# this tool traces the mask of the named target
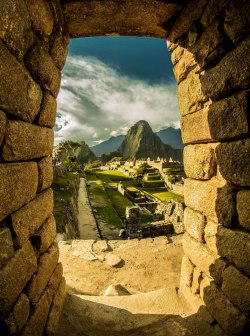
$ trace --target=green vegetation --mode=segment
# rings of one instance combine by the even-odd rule
[[[78,177],[78,173],[76,172],[68,172],[64,174],[61,177],[56,180],[54,180],[52,186],[54,193],[54,215],[56,220],[57,226],[57,232],[63,232],[63,219],[67,210],[67,205],[69,200],[72,195],[73,187],[73,183]]]

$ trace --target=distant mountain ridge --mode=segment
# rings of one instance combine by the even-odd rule
[[[181,136],[181,132],[180,129],[176,129],[172,127],[167,127],[169,128],[163,129],[155,133],[160,138],[163,143],[171,146],[172,148],[177,149],[183,149],[184,147]],[[90,147],[92,151],[96,156],[100,156],[103,154],[108,154],[110,153],[118,150],[125,138],[125,135],[120,135],[118,136],[109,138],[109,139],[97,145]]]
[[[120,152],[124,159],[147,159],[148,157],[152,159],[157,159],[158,157],[166,159],[172,158],[173,160],[182,161],[182,149],[175,149],[168,145],[164,144],[161,140],[153,131],[148,122],[144,120],[140,120],[134,125],[130,128],[124,140],[118,150]]]

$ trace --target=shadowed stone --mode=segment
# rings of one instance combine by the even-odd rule
[[[39,229],[44,222],[51,214],[53,210],[53,191],[50,189],[40,194],[33,200],[11,215],[12,222],[12,226],[16,236],[15,243],[18,248],[22,247],[26,242],[29,238],[31,236]]]
[[[37,262],[35,254],[32,246],[29,241],[22,249],[17,251],[7,264],[0,272],[0,289],[1,287],[0,296],[0,314],[6,314],[7,311],[9,311],[30,278],[35,271],[37,266]]]
[[[1,203],[0,212],[0,220],[1,220],[8,215],[14,211],[15,211],[35,197],[37,189],[38,179],[38,175],[37,164],[34,162],[30,162],[28,163],[22,163],[0,164],[0,205]]]
[[[32,23],[33,28],[42,35],[47,36],[48,36],[52,33],[53,25],[54,21],[52,13],[51,14],[49,3],[45,0],[28,0],[26,2]]]
[[[1,86],[0,95],[0,108],[7,111],[11,114],[14,115],[23,120],[31,122],[34,120],[39,111],[42,98],[42,93],[40,88],[38,84],[32,79],[30,75],[27,71],[10,53],[4,44],[0,40],[0,88]]]
[[[2,144],[4,137],[5,132],[6,120],[6,116],[4,112],[2,111],[0,111],[0,145]]]
[[[239,222],[241,226],[248,230],[250,230],[250,190],[242,190],[237,193],[237,210]]]
[[[52,129],[41,127],[35,125],[20,121],[9,121],[7,127],[5,141],[2,152],[3,159],[6,161],[12,161],[29,160],[34,158],[38,158],[50,155],[53,149],[54,134]]]
[[[181,284],[183,284],[190,287],[192,283],[193,274],[194,268],[194,266],[190,260],[185,254],[182,259],[181,268]]]
[[[53,181],[53,172],[52,159],[51,157],[47,157],[42,159],[38,162],[39,182],[39,191],[45,190],[46,189],[50,187]]]
[[[68,48],[69,38],[66,36],[61,35],[63,34],[58,33],[51,39],[53,39],[52,46],[50,49],[50,55],[52,58],[55,64],[58,68],[58,69],[62,70],[65,64],[68,52]]]
[[[6,228],[0,228],[0,268],[2,268],[8,260],[9,259],[14,255],[14,250],[12,238],[10,229]]]
[[[41,229],[33,235],[32,240],[32,244],[36,246],[36,247],[40,253],[44,253],[52,244],[56,237],[56,223],[53,215],[51,215],[46,221],[43,225]]]

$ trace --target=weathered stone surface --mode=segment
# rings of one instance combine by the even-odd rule
[[[249,120],[248,113],[250,106],[250,96],[249,91],[243,91],[232,96],[221,100],[210,105],[207,117],[212,139],[228,139],[239,136],[247,134],[249,131]]]
[[[10,230],[7,228],[0,228],[0,268],[2,268],[8,260],[9,259],[14,255],[14,250],[12,238]]]
[[[204,28],[208,27],[212,22],[213,20],[219,16],[224,9],[226,5],[230,0],[219,0],[221,1],[213,0],[209,0],[200,20],[201,23],[203,27]]]
[[[56,332],[63,304],[66,292],[66,283],[64,278],[63,277],[58,288],[56,292],[48,318],[46,329],[46,335],[51,336],[53,336]]]
[[[36,274],[34,274],[31,280],[27,289],[27,293],[30,300],[32,304],[36,304],[48,283],[49,280],[56,266],[58,261],[59,253],[58,247],[57,245],[53,245],[48,251],[41,256],[38,262],[38,268]]]
[[[61,76],[60,72],[54,63],[51,57],[45,47],[37,44],[29,51],[26,62],[27,66],[35,80],[46,90],[50,91],[54,97],[57,97],[60,88]]]
[[[50,290],[54,291],[58,288],[59,284],[62,279],[63,272],[63,268],[61,263],[58,263],[54,271],[49,280],[48,287]]]
[[[221,290],[217,288],[215,284],[211,282],[206,278],[201,282],[200,291],[201,295],[204,302],[208,310],[214,318],[215,318],[225,331],[227,335],[244,335],[245,329],[247,325],[247,320],[245,316],[241,313],[239,309],[232,305],[232,304],[226,297]]]
[[[105,260],[108,265],[112,267],[119,267],[121,265],[123,261],[119,256],[112,254],[111,255],[110,253],[105,255]]]
[[[185,285],[190,287],[192,283],[193,276],[194,266],[190,260],[185,254],[182,259],[181,270],[181,283],[185,284]]]
[[[1,182],[0,187],[0,221],[5,217],[25,204],[35,197],[37,189],[38,179],[38,175],[37,164],[34,162],[27,163],[20,163],[0,164],[0,178]]]
[[[218,62],[226,53],[228,48],[221,28],[221,20],[215,20],[209,26],[203,33],[196,43],[192,49],[192,53],[194,54],[194,58],[201,68],[205,68],[210,67]]]
[[[27,71],[10,53],[4,44],[0,40],[0,88],[1,86],[0,95],[0,108],[7,111],[12,114],[23,120],[31,122],[34,120],[39,111],[42,98],[42,93],[40,88],[37,84],[31,77]]]
[[[250,230],[250,190],[242,190],[237,193],[237,209],[238,217],[240,225],[248,230]]]
[[[181,81],[179,85],[178,86],[178,103],[181,116],[184,116],[190,113],[192,113],[202,109],[204,107],[204,103],[208,100],[204,94],[203,95],[203,90],[200,79],[200,74],[196,72],[200,69],[197,66],[196,68],[191,71],[190,71],[185,80]]]
[[[211,221],[208,221],[206,224],[204,232],[205,232],[204,238],[208,248],[213,252],[217,254],[218,254],[217,243],[217,237],[216,237],[219,227],[218,223],[215,223]]]
[[[36,271],[37,263],[36,257],[33,249],[32,245],[28,242],[23,248],[15,252],[15,255],[13,256],[2,270],[0,270],[0,289],[1,287],[0,296],[0,314],[4,316],[10,309],[16,300],[34,272]]]
[[[0,145],[2,144],[4,137],[5,132],[6,120],[6,116],[4,112],[2,111],[0,111]]]
[[[68,52],[68,47],[69,38],[59,33],[53,39],[52,45],[50,49],[50,54],[55,64],[58,68],[59,70],[60,68],[61,71],[65,64]]]
[[[250,139],[243,139],[243,140],[221,143],[216,149],[216,154],[217,162],[220,168],[220,172],[225,179],[232,183],[240,186],[249,187],[250,185]]]
[[[47,157],[42,159],[38,162],[39,182],[38,190],[40,191],[44,190],[50,187],[53,181],[53,172],[52,159],[51,157]]]
[[[208,181],[202,181],[187,179],[185,180],[184,189],[185,202],[187,206],[195,210],[204,214],[208,219],[226,226],[230,226],[234,223],[234,219],[236,214],[235,204],[234,193],[231,187],[227,186],[225,180],[220,180],[215,177]]]
[[[181,6],[177,4],[159,0],[153,1],[126,1],[120,2],[115,0],[111,0],[107,3],[103,3],[103,0],[97,0],[93,2],[92,0],[85,0],[84,2],[80,1],[65,1],[63,7],[63,12],[68,31],[71,37],[100,36],[106,35],[137,36],[146,36],[166,38],[167,32],[169,28],[169,21],[181,8]]]
[[[211,179],[216,173],[216,169],[215,150],[217,144],[206,144],[208,145],[202,144],[204,145],[195,145],[185,146],[184,151],[184,166],[185,172],[187,176],[194,179],[205,180]]]
[[[38,117],[38,122],[39,126],[43,126],[51,128],[54,126],[56,117],[56,109],[57,105],[56,100],[47,90],[44,94],[41,110]]]
[[[188,33],[189,30],[194,22],[195,21],[200,18],[200,14],[201,15],[205,5],[206,5],[207,0],[199,0],[201,1],[194,0],[190,0],[184,8],[181,13],[178,17],[173,26],[168,37],[169,40],[174,42],[175,41],[179,38]]]
[[[174,48],[172,50],[171,46],[171,42],[167,41],[167,45],[170,52],[172,52],[171,57],[171,58],[173,65],[175,65],[184,57],[182,57],[185,51],[185,48],[180,45],[176,43],[176,44],[173,43]]]
[[[123,286],[120,284],[116,284],[112,285],[109,285],[106,289],[104,293],[104,296],[121,296],[130,295],[129,291]]]
[[[50,155],[52,153],[54,137],[53,130],[49,129],[50,128],[41,127],[21,121],[8,121],[7,127],[4,146],[3,147],[2,156],[5,161],[10,161],[29,160],[34,158],[38,158]]]
[[[173,58],[175,63],[176,62],[178,58],[179,59],[177,63],[174,68],[174,72],[177,83],[179,83],[186,78],[189,72],[197,66],[197,63],[192,53],[186,49],[179,46],[174,51],[172,55],[172,60]]]
[[[22,336],[41,336],[43,335],[47,319],[51,303],[53,298],[53,294],[50,290],[46,290],[35,307],[35,309],[33,313],[30,317],[28,321],[22,331]]]
[[[185,229],[189,234],[191,236],[200,242],[203,242],[204,238],[204,226],[205,228],[204,216],[200,213],[192,210],[191,208],[187,207],[184,212],[184,223]]]
[[[209,277],[210,275],[210,269],[211,265],[215,263],[216,257],[210,253],[208,249],[205,246],[205,245],[198,242],[192,238],[189,234],[185,233],[183,237],[183,246],[184,252],[194,265],[198,267],[201,271],[205,272]]]
[[[250,9],[250,4],[248,0],[242,0],[239,7],[237,0],[232,0],[232,2],[231,0],[226,8],[225,13],[224,29],[226,33],[234,43],[235,44],[236,44],[245,36],[250,33],[250,15],[249,17]]]
[[[33,41],[33,36],[31,28],[31,24],[29,16],[27,9],[23,0],[10,0],[6,1],[2,1],[0,8],[0,37],[6,44],[9,49],[14,52],[18,59],[21,60]]]
[[[186,144],[193,143],[197,143],[202,141],[204,142],[208,141],[212,139],[210,126],[208,122],[208,115],[209,107],[207,106],[201,110],[195,113],[189,114],[182,117],[181,118],[181,126],[183,143]]]
[[[204,72],[204,74],[200,79],[201,83],[202,91],[205,96],[214,100],[219,100],[219,99],[228,95],[236,90],[244,89],[249,85],[250,81],[249,73],[250,71],[250,54],[248,51],[250,47],[250,36],[243,41],[243,42],[230,52],[214,67]]]
[[[28,0],[30,1],[26,1],[27,6],[32,23],[33,28],[42,35],[47,36],[49,36],[52,32],[54,21],[52,13],[51,14],[49,3],[45,0],[39,0],[41,1],[33,0]]]
[[[28,297],[24,294],[22,293],[20,296],[8,318],[5,321],[6,324],[9,331],[11,335],[15,335],[19,334],[22,328],[26,322],[29,316],[30,310],[30,305]]]
[[[248,315],[250,311],[250,279],[238,271],[235,267],[231,266],[229,266],[223,273],[223,278],[222,289],[223,291],[232,303],[237,306],[245,313]]]
[[[232,263],[236,265],[236,267],[250,275],[250,234],[237,230],[231,230],[220,226],[217,235],[217,246],[218,252],[221,256],[225,257]]]
[[[22,247],[26,242],[41,226],[45,221],[51,214],[53,210],[53,191],[50,189],[45,191],[40,194],[33,200],[11,215],[12,223],[12,227],[16,235],[15,244],[18,248]]]
[[[32,238],[32,244],[36,246],[36,247],[40,253],[44,253],[51,245],[55,239],[56,235],[56,223],[53,215],[51,215],[46,221],[38,232],[36,232]]]

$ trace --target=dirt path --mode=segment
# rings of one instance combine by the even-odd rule
[[[96,220],[95,220],[89,200],[87,190],[86,181],[83,177],[82,179],[81,177],[80,182],[78,200],[78,224],[80,236],[80,239],[89,240],[87,239],[99,240],[100,238],[97,228]]]

